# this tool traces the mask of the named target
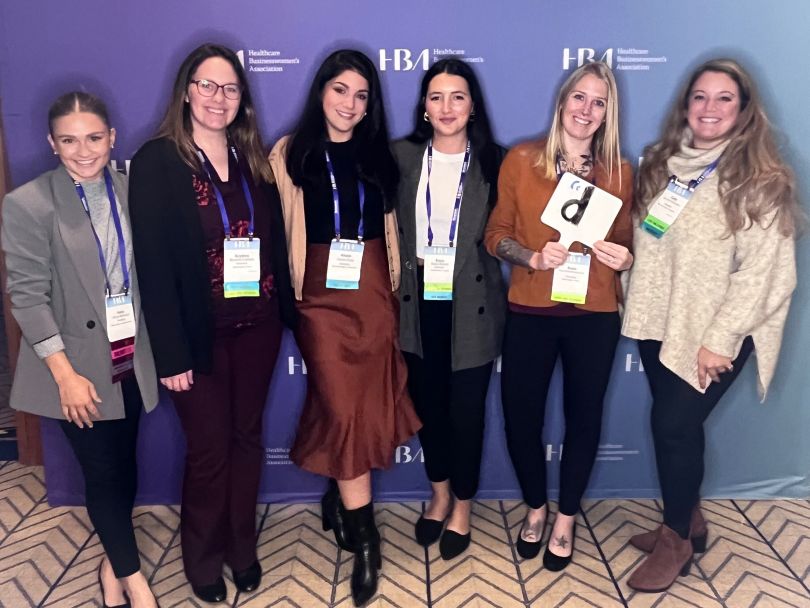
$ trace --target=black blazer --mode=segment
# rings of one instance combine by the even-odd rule
[[[174,143],[165,138],[148,141],[133,157],[130,167],[130,211],[134,252],[138,269],[142,307],[152,345],[158,376],[164,378],[190,370],[209,374],[212,368],[213,321],[211,311],[209,282],[203,235],[192,179],[193,171],[181,158]],[[282,320],[289,328],[295,326],[296,314],[287,260],[287,248],[279,195],[275,185],[262,182],[260,186],[270,204],[272,268]]]

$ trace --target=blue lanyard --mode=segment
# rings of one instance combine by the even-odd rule
[[[469,167],[471,152],[471,141],[468,139],[466,146],[459,183],[456,194],[454,206],[451,220],[448,240],[450,247],[453,247],[455,238],[460,207],[463,195],[464,184]],[[430,189],[430,178],[432,169],[433,155],[432,140],[430,140],[428,146],[427,169],[426,201],[428,232],[428,246],[432,246],[433,238],[433,233],[431,225],[431,221],[432,207]]]
[[[719,157],[706,167],[699,177],[690,181],[687,186],[690,191],[694,191],[717,167],[719,163],[720,157]],[[670,176],[670,181],[678,181],[676,176]]]
[[[214,170],[208,158],[202,150],[198,149],[198,155],[202,163],[215,194],[223,225],[226,239],[230,239],[232,236],[231,226],[223,198],[221,193],[212,177]],[[230,150],[236,162],[245,199],[250,211],[250,219],[248,231],[248,237],[252,240],[254,233],[254,204],[247,180],[244,174],[239,166],[238,157],[235,146],[231,145]]]
[[[126,257],[126,248],[120,216],[118,212],[114,190],[111,176],[107,167],[104,167],[104,178],[108,197],[111,208],[111,212],[117,235],[118,240],[119,256],[122,268],[124,293],[127,294],[130,286],[130,277]],[[83,188],[79,182],[74,179],[74,186],[84,209],[90,221],[90,225],[97,245],[100,263],[105,276],[106,292],[108,296],[112,294],[108,276],[108,271],[101,242],[92,221],[88,202]]]
[[[336,239],[340,241],[340,212],[339,195],[334,170],[329,153],[325,151],[326,162],[332,190],[333,202],[334,227]],[[364,234],[364,219],[365,189],[361,180],[358,180],[360,215],[357,234],[358,241],[362,241]]]

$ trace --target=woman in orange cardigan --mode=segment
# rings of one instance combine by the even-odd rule
[[[619,334],[617,273],[630,268],[633,258],[629,250],[632,236],[630,213],[632,178],[630,165],[621,159],[618,130],[618,99],[614,78],[606,63],[588,63],[572,73],[559,90],[554,118],[547,139],[519,144],[506,156],[500,172],[497,203],[487,226],[486,245],[489,252],[512,265],[508,314],[503,345],[501,386],[508,448],[528,509],[517,544],[518,553],[527,560],[538,555],[547,517],[545,460],[542,439],[546,395],[558,355],[562,361],[564,380],[564,409],[566,428],[560,475],[559,509],[543,560],[546,568],[557,571],[567,566],[572,556],[576,516],[593,466],[601,430],[603,403]],[[559,242],[559,233],[539,220],[563,173],[569,172],[622,199],[622,207],[606,240],[595,242],[592,249],[575,242],[569,250]],[[561,303],[551,299],[553,273],[568,260],[569,252],[588,255],[587,291],[584,303]]]

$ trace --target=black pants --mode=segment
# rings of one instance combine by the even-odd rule
[[[661,341],[643,340],[637,343],[653,398],[651,414],[651,422],[659,480],[664,506],[664,523],[683,538],[687,538],[692,510],[699,500],[699,491],[704,477],[704,457],[705,441],[703,424],[740,372],[753,349],[753,341],[749,335],[744,341],[739,355],[733,362],[733,371],[721,374],[719,383],[711,383],[705,394],[701,393],[662,364],[659,359]]]
[[[530,508],[541,508],[547,501],[545,458],[542,437],[548,389],[557,358],[561,357],[563,372],[565,431],[560,471],[560,488],[559,511],[567,516],[577,513],[593,467],[601,432],[603,404],[619,334],[620,325],[618,313],[593,313],[569,317],[540,316],[510,312],[507,318],[503,349],[501,387],[508,449],[525,501]]]
[[[116,577],[121,578],[132,575],[140,570],[140,561],[132,521],[132,514],[137,486],[136,443],[139,419],[143,404],[135,378],[128,378],[121,382],[125,413],[125,419],[94,422],[93,428],[82,428],[63,420],[60,424],[79,462],[85,480],[85,497],[88,514],[111,564]],[[103,409],[104,404],[100,404],[98,409]]]
[[[449,481],[453,494],[462,501],[473,498],[478,488],[484,431],[486,397],[492,370],[492,362],[473,368],[453,371],[451,365],[452,301],[424,301],[423,296],[422,272],[420,267],[419,290],[420,330],[423,353],[422,358],[410,353],[403,353],[408,367],[408,387],[417,413],[423,424],[419,436],[423,451],[427,476],[431,482]]]

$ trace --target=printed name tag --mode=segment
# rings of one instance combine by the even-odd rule
[[[456,249],[451,247],[426,246],[424,250],[424,300],[452,300],[453,294],[453,277]]]
[[[120,294],[106,298],[106,321],[108,338],[110,342],[112,365],[112,381],[117,382],[133,373],[134,367],[134,358],[136,326],[131,294]]]
[[[260,295],[259,283],[260,279],[260,238],[233,238],[224,240],[224,265],[223,288],[225,298],[256,297]]]
[[[584,304],[586,300],[591,256],[587,254],[569,253],[565,262],[555,270],[553,275],[551,301],[579,304]]]
[[[364,247],[364,243],[352,240],[343,240],[333,239],[331,243],[327,268],[326,287],[336,289],[359,289],[359,284]]]
[[[660,239],[668,230],[688,203],[693,193],[686,185],[676,180],[671,180],[668,184],[666,190],[658,197],[650,208],[642,225],[645,230]]]

